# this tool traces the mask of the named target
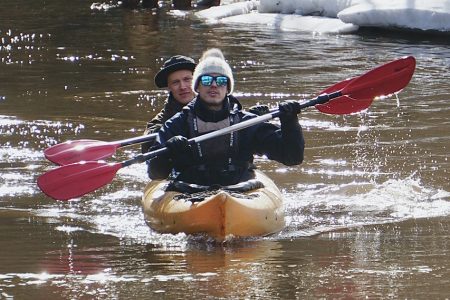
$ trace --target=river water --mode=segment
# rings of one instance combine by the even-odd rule
[[[2,0],[0,22],[0,299],[111,299],[164,298],[168,299],[219,298],[283,299],[328,298],[448,299],[450,295],[450,222],[449,149],[450,145],[449,98],[450,43],[448,36],[374,30],[365,30],[349,35],[319,35],[301,32],[283,32],[273,28],[217,24],[207,25],[194,18],[191,12],[170,11],[166,2],[160,10],[125,10],[103,2],[103,9],[91,8],[91,1],[23,0]],[[289,99],[309,99],[333,84],[405,55],[413,55],[417,60],[416,72],[410,84],[397,97],[375,101],[368,110],[357,114],[341,116],[323,114],[313,108],[305,109],[300,116],[307,144],[304,164],[291,168],[258,157],[257,165],[277,183],[284,195],[287,226],[282,232],[271,237],[242,240],[232,239],[220,245],[202,237],[158,234],[146,227],[140,205],[140,197],[147,180],[144,164],[136,164],[120,170],[111,184],[74,201],[59,202],[46,197],[36,186],[36,177],[55,167],[43,157],[43,149],[66,140],[85,138],[110,141],[141,135],[146,122],[159,111],[165,98],[164,91],[155,88],[152,78],[168,55],[183,54],[197,58],[208,47],[221,47],[232,66],[236,80],[236,95],[246,107],[259,103],[274,105],[279,101]],[[112,161],[124,160],[139,154],[139,146],[119,150]]]

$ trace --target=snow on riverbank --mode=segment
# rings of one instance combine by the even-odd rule
[[[229,17],[223,20],[224,23],[245,24],[253,24],[264,25],[284,31],[306,31],[320,33],[333,33],[338,34],[349,33],[357,31],[359,27],[353,24],[347,24],[336,18],[328,18],[313,16],[304,16],[283,14],[263,13],[250,13],[252,14],[236,15],[232,17]]]
[[[409,5],[399,2],[386,3],[385,1],[379,1],[372,3],[362,3],[348,8],[341,11],[337,14],[338,18],[347,23],[352,23],[361,26],[384,27],[391,27],[412,29],[425,30],[433,30],[445,32],[450,32],[450,1],[415,0],[417,1],[411,1]]]
[[[285,31],[308,31],[322,33],[349,33],[358,30],[358,26],[351,24],[347,24],[336,18],[326,18],[314,16],[303,16],[294,14],[262,13],[257,12],[260,6],[260,1],[255,0],[251,0],[214,7],[197,12],[196,16],[206,20],[210,23],[220,22],[224,23],[243,24],[256,24],[270,27]]]
[[[351,33],[364,26],[416,30],[430,30],[438,32],[450,33],[450,0],[418,0],[412,1],[400,0],[394,1],[386,0],[262,0],[249,0],[210,8],[196,13],[197,16],[210,22],[253,24],[263,25],[282,30],[308,31],[322,33]]]

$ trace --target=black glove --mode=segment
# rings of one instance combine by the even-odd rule
[[[269,113],[270,111],[269,107],[266,105],[256,105],[251,107],[250,107],[248,111],[251,113],[252,113],[259,116],[262,115]]]
[[[154,143],[153,141],[149,141],[149,142],[142,143],[141,146],[141,153],[144,154],[150,151],[150,149],[153,145]]]
[[[182,168],[192,162],[193,159],[190,145],[187,138],[183,136],[174,136],[167,141],[165,145],[168,148],[170,156],[176,168]]]
[[[289,118],[293,118],[295,115],[295,118],[299,112],[300,114],[301,109],[300,108],[300,104],[298,101],[292,100],[286,100],[286,101],[279,103],[279,110],[282,116]]]
[[[301,111],[299,102],[294,100],[286,100],[286,101],[279,103],[280,119],[280,123],[281,121],[282,128],[287,126],[288,127],[298,125],[298,119],[297,114]]]

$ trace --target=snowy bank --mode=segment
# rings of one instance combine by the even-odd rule
[[[258,10],[261,13],[275,13],[288,14],[311,15],[321,16],[333,18],[337,18],[337,14],[344,9],[356,4],[361,3],[361,0],[288,0],[261,0]]]
[[[211,8],[196,13],[196,16],[211,22],[254,24],[263,25],[283,30],[309,31],[323,33],[348,33],[356,31],[361,26],[422,30],[430,30],[450,33],[450,0],[416,0],[412,1],[400,0],[396,1],[386,0],[259,0],[250,0]]]
[[[391,1],[389,4],[384,1],[378,1],[370,3],[364,3],[349,7],[339,12],[336,16],[344,22],[356,24],[360,26],[365,26],[389,28],[391,27],[423,30],[450,31],[450,1],[415,0],[407,3],[411,4]]]
[[[250,0],[252,1],[247,1],[228,4],[229,5],[216,6],[197,12],[196,16],[213,22],[224,18],[237,15],[249,14],[252,10],[256,10],[260,2],[256,0]]]
[[[347,24],[336,18],[325,18],[321,17],[268,13],[256,13],[260,5],[260,1],[255,0],[251,0],[211,8],[200,11],[194,15],[205,20],[210,23],[214,23],[218,22],[232,24],[255,24],[269,27],[284,31],[304,31],[322,33],[350,33],[358,30],[358,26],[351,24]]]
[[[358,26],[351,24],[347,24],[338,19],[312,16],[304,16],[280,14],[258,13],[250,13],[252,14],[238,15],[223,19],[222,22],[232,24],[249,24],[247,25],[255,24],[269,26],[269,27],[284,31],[303,31],[321,33],[328,33],[341,34],[354,32],[358,30]]]

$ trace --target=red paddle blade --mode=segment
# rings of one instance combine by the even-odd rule
[[[47,148],[44,152],[45,157],[49,160],[59,165],[66,165],[82,161],[92,161],[99,160],[110,157],[114,154],[119,146],[119,144],[115,144],[94,140],[85,139],[83,140],[69,141]]]
[[[70,150],[78,146],[81,147],[88,145],[93,144],[99,143],[100,141],[88,139],[81,139],[83,140],[68,141],[52,146],[44,150],[44,154],[47,158],[47,155],[51,156],[63,151]]]
[[[416,62],[414,57],[408,56],[391,62],[374,69],[357,78],[349,83],[342,91],[342,93],[356,99],[365,99],[391,95],[400,91],[407,86],[411,79],[415,69]]]
[[[373,101],[373,99],[354,99],[346,95],[344,95],[333,99],[323,104],[319,104],[315,105],[315,108],[324,113],[333,114],[349,114],[363,110],[369,107]],[[341,90],[349,84],[349,83],[356,78],[350,78],[334,85],[321,92],[320,94],[330,94]]]
[[[332,114],[347,114],[357,112],[368,108],[376,97],[385,96],[400,92],[410,81],[415,69],[416,62],[414,57],[408,56],[388,63],[374,69],[360,76],[340,82],[325,90],[323,93],[331,93],[340,91],[344,95],[331,100],[324,104],[319,104],[315,106],[321,112]]]
[[[37,183],[39,187],[45,194],[54,199],[59,200],[67,200],[79,197],[97,189],[111,182],[118,170],[122,167],[122,163],[115,163],[113,164],[101,162],[86,162],[84,163],[76,163],[64,166],[62,166],[45,173],[38,178]]]

